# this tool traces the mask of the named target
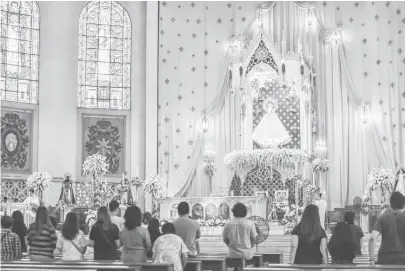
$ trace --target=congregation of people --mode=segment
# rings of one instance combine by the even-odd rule
[[[26,228],[21,211],[14,211],[12,216],[2,216],[1,221],[1,260],[17,260],[23,258],[23,252],[28,252],[30,260],[44,262],[53,261],[56,254],[61,254],[61,259],[66,261],[83,260],[88,246],[94,247],[94,260],[120,260],[125,263],[154,261],[152,262],[173,264],[175,271],[182,271],[190,258],[200,255],[198,240],[201,235],[199,222],[189,217],[190,211],[188,203],[182,202],[178,204],[178,218],[161,226],[159,220],[147,212],[142,214],[140,208],[134,205],[128,206],[123,217],[119,216],[119,203],[113,200],[109,205],[100,207],[97,212],[97,220],[91,229],[87,240],[83,231],[79,229],[78,216],[73,212],[68,213],[59,231],[54,217],[49,215],[46,206],[38,206],[35,223]],[[304,210],[300,221],[291,232],[291,243],[290,264],[328,264],[330,254],[332,264],[352,264],[356,255],[361,255],[364,235],[360,227],[354,225],[355,214],[347,211],[343,221],[337,224],[329,241],[320,221],[319,211],[317,205],[309,204]],[[370,264],[374,264],[374,253],[377,236],[382,236],[377,263],[382,264],[405,264],[405,215],[403,211],[405,204],[405,198],[400,192],[393,192],[390,201],[391,209],[379,217],[370,236],[369,245]],[[258,232],[254,223],[246,218],[247,208],[243,203],[236,203],[232,209],[234,218],[225,224],[223,231],[223,242],[227,245],[230,257],[244,257],[247,261],[255,255]]]

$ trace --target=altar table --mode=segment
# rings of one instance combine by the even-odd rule
[[[178,217],[177,206],[180,202],[187,202],[190,207],[190,215],[193,219],[205,221],[212,219],[213,220],[228,220],[233,218],[233,215],[231,211],[232,207],[237,203],[242,203],[246,205],[248,210],[247,217],[254,216],[259,216],[267,219],[270,207],[270,199],[262,196],[257,197],[245,196],[229,196],[225,197],[198,197],[176,198],[166,198],[160,199],[160,219],[167,220],[172,220]]]

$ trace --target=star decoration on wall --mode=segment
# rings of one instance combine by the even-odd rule
[[[161,35],[164,35],[165,34],[164,30],[162,30],[160,31]]]
[[[401,22],[404,24],[405,24],[405,17],[404,17]]]
[[[178,37],[181,37],[181,35],[182,34],[178,33]]]
[[[390,47],[393,43],[393,41],[391,40],[390,41],[389,39],[388,44]]]
[[[379,15],[377,13],[374,18],[376,20],[380,19],[379,18]]]
[[[365,38],[361,41],[365,44],[367,43],[367,39]]]
[[[162,60],[163,63],[166,63],[167,61],[164,57]]]
[[[204,82],[204,87],[207,87],[208,85],[208,83],[206,82]]]
[[[390,6],[390,2],[388,0],[385,4],[386,7],[389,7]]]
[[[397,15],[400,15],[401,11],[400,9],[397,9],[396,12]]]
[[[168,106],[169,106],[169,102],[166,102],[165,105]]]
[[[197,35],[194,33],[193,32],[192,37],[195,39]]]
[[[199,18],[196,20],[197,24],[200,24],[201,22],[201,20]]]
[[[180,102],[182,100],[182,96],[180,95],[179,94],[177,98]]]
[[[244,17],[241,18],[242,22],[245,22],[247,19]]]
[[[188,143],[190,145],[194,144],[193,143],[193,140],[189,140]]]
[[[379,88],[381,86],[381,82],[378,82],[377,86],[378,84]]]
[[[196,70],[195,66],[194,68],[193,66],[191,69],[192,72],[195,72]]]
[[[166,158],[169,154],[169,152],[167,151],[166,152],[165,150],[164,155]]]
[[[243,8],[240,6],[237,8],[240,10]]]
[[[327,2],[323,2],[322,6],[323,5],[325,8],[327,6]]]
[[[377,65],[380,65],[381,61],[378,59],[376,62]]]
[[[172,17],[171,20],[172,23],[175,23],[176,21],[175,17]]]
[[[164,120],[166,123],[170,121],[170,120],[167,116]]]
[[[193,2],[191,4],[192,9],[193,8],[194,8],[196,4]]]
[[[167,78],[165,81],[166,84],[169,84],[170,82],[169,78],[168,80]]]
[[[364,77],[367,77],[368,76],[368,72],[366,71],[363,73]]]
[[[390,84],[391,88],[395,88],[394,87],[395,84],[393,82]]]
[[[193,112],[196,110],[195,107],[191,107],[193,108],[189,109]]]
[[[219,18],[217,21],[218,24],[221,24],[222,20]]]
[[[160,145],[161,147],[162,143],[159,139],[158,144],[159,147]]]
[[[190,158],[191,160],[191,156],[187,156],[188,161]]]
[[[177,128],[176,131],[177,135],[178,134],[181,132],[179,128]]]
[[[186,19],[186,22],[189,23],[191,21],[188,19]]]
[[[351,23],[352,23],[354,19],[351,17],[349,19],[350,24]]]
[[[166,1],[162,2],[162,6],[164,7],[168,4],[165,2]]]
[[[397,50],[399,54],[402,54],[403,51],[402,48],[400,48]]]
[[[338,10],[339,12],[340,8],[338,5],[336,9],[337,10]]]
[[[232,4],[228,2],[227,7],[230,8],[232,7]]]
[[[195,54],[192,54],[193,59],[195,56]]]
[[[183,46],[182,48],[181,46],[179,49],[180,52],[183,52],[184,50]]]
[[[384,103],[382,99],[380,99],[378,103],[381,105]]]
[[[359,5],[359,4],[357,1],[355,4],[354,4],[357,9]]]
[[[208,55],[209,51],[208,53],[208,50],[205,50],[204,53],[206,55]]]

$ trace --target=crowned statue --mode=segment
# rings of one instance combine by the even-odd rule
[[[65,178],[62,185],[61,192],[59,199],[59,201],[62,201],[68,205],[76,203],[74,195],[73,187],[73,183],[71,179],[71,175],[68,173],[66,173],[64,177],[66,177]]]
[[[263,103],[263,110],[266,112],[252,134],[252,138],[254,142],[255,142],[263,148],[273,147],[277,147],[288,143],[292,140],[290,135],[285,127],[277,115],[276,112],[278,108],[278,104],[276,100],[272,98],[267,98]]]
[[[129,180],[123,176],[119,187],[120,203],[123,205],[129,205],[133,204],[133,199],[130,184]]]

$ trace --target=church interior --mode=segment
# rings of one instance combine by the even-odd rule
[[[287,263],[290,251],[290,232],[299,220],[304,206],[315,203],[319,208],[322,226],[329,235],[346,211],[354,211],[356,223],[368,237],[382,210],[388,206],[392,191],[405,192],[405,2],[366,1],[272,2],[244,1],[104,1],[100,2],[66,1],[1,1],[1,180],[2,216],[20,209],[27,224],[36,221],[32,205],[45,205],[61,224],[68,212],[75,212],[84,224],[94,221],[95,208],[119,200],[122,214],[129,205],[136,205],[161,221],[170,221],[177,217],[177,205],[184,200],[190,205],[190,216],[201,224],[201,252],[223,254],[227,249],[221,238],[224,224],[232,218],[231,209],[235,203],[245,203],[249,217],[264,227],[266,235],[257,247],[259,252],[282,253],[280,263]]]

